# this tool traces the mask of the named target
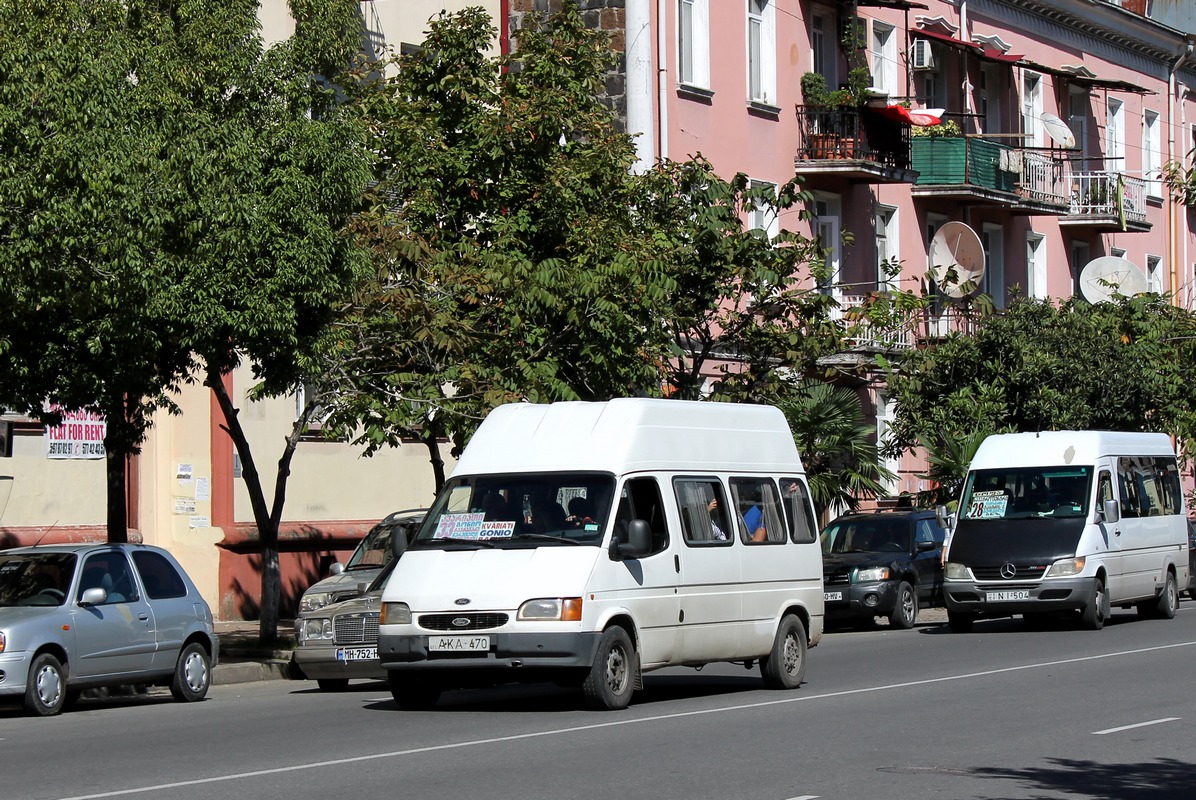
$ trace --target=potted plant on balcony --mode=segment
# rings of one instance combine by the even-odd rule
[[[835,112],[838,108],[858,105],[857,98],[853,94],[850,87],[834,90],[828,88],[825,76],[816,72],[807,72],[799,79],[807,120],[807,151],[811,159],[851,158],[854,154],[854,138],[845,134],[841,116]]]

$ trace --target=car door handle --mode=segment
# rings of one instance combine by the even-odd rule
[[[140,613],[137,618],[141,621],[148,621],[149,617],[147,613]]]

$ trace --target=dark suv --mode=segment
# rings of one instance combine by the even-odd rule
[[[917,509],[896,510],[844,515],[831,522],[821,534],[823,558],[825,613],[827,621],[854,619],[869,620],[877,616],[886,616],[893,627],[910,628],[915,624],[919,607],[942,606],[943,573],[941,551],[946,532],[938,525],[934,511]]]

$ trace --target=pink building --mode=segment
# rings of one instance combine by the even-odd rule
[[[602,0],[581,4],[606,28],[612,6],[625,6],[626,120],[638,138],[643,169],[661,157],[683,159],[701,152],[725,178],[742,171],[761,183],[782,184],[797,171],[815,196],[813,227],[796,219],[752,220],[755,225],[786,227],[822,237],[836,278],[829,290],[847,307],[863,294],[891,287],[926,289],[932,237],[948,222],[963,223],[976,235],[984,269],[977,286],[1003,308],[1013,295],[1059,298],[1101,291],[1084,267],[1100,256],[1124,257],[1140,270],[1144,289],[1174,294],[1176,303],[1192,309],[1196,229],[1188,209],[1170,199],[1159,170],[1173,160],[1190,167],[1196,127],[1194,36],[1147,17],[1144,2],[1095,0],[862,0],[818,3],[807,0]],[[907,348],[949,330],[954,305],[943,299],[909,335],[884,344]],[[806,72],[822,75],[829,90],[847,89],[856,102],[819,108],[801,92]],[[925,136],[931,129],[901,121],[906,109],[938,109],[960,136]],[[882,436],[891,408],[880,385],[862,385]],[[919,490],[916,459],[903,459],[894,492]],[[899,261],[901,273],[891,280],[880,265]],[[852,246],[840,242],[843,230],[855,234]]]

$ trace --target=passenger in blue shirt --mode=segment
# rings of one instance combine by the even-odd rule
[[[753,504],[743,515],[744,522],[749,535],[750,541],[757,542],[762,542],[766,541],[767,533],[764,524],[762,510],[758,504]]]

